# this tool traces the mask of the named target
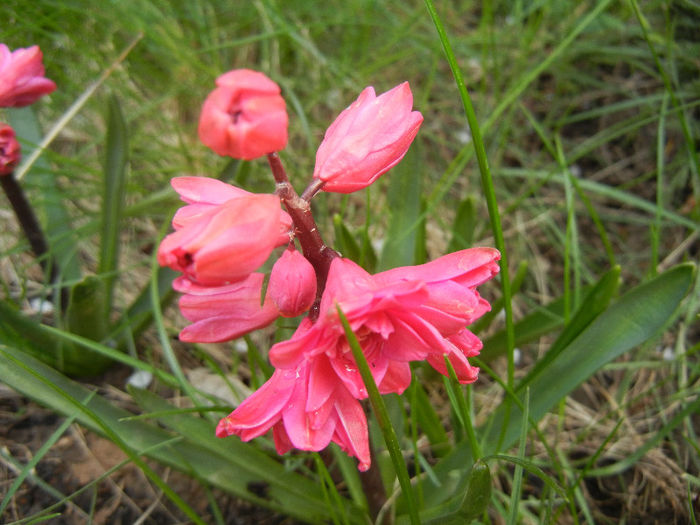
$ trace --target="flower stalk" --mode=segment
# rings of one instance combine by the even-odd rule
[[[320,301],[324,290],[331,263],[339,254],[324,243],[312,214],[310,202],[298,195],[290,183],[285,170],[277,153],[267,154],[268,161],[276,184],[276,193],[284,204],[288,214],[293,219],[294,235],[299,241],[304,255],[314,268],[317,281],[317,290],[316,299],[310,310],[309,316],[313,321],[318,317]]]
[[[57,283],[59,276],[59,266],[49,252],[48,244],[35,214],[24,192],[12,173],[0,177],[0,184],[10,203],[21,227],[30,244],[32,250],[37,258],[39,263],[52,284]],[[61,289],[61,302],[62,308],[67,307],[68,298],[67,290]]]

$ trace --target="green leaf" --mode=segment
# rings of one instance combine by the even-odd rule
[[[104,280],[95,276],[86,276],[82,281],[71,288],[70,299],[66,314],[67,329],[72,333],[98,342],[102,341],[108,332],[108,321],[104,314],[106,298],[106,286]],[[95,375],[105,370],[112,361],[108,357],[74,345],[66,343],[63,347],[64,370],[77,370],[81,376]]]
[[[446,252],[453,252],[468,248],[472,246],[474,234],[477,222],[475,202],[473,196],[467,196],[459,205],[452,229],[452,236]]]
[[[417,419],[418,424],[421,429],[426,435],[431,444],[433,450],[438,457],[442,457],[449,449],[449,442],[448,437],[443,425],[427,395],[421,383],[414,379],[413,383],[413,387],[415,391],[415,402],[412,406],[413,412]]]
[[[696,267],[691,264],[683,264],[675,267],[629,291],[592,322],[552,360],[546,368],[528,382],[530,393],[530,420],[536,423],[556,404],[607,363],[655,336],[673,316],[690,288]],[[512,404],[506,429],[501,428],[506,422],[505,406],[495,412],[483,427],[489,429],[482,439],[487,454],[493,454],[509,448],[517,440],[520,430],[522,411],[518,404]],[[451,471],[459,471],[472,462],[469,443],[460,443],[457,448],[434,468],[440,479],[447,479]],[[440,502],[450,495],[426,485],[424,493],[427,502]],[[522,407],[524,393],[520,391],[518,398]],[[504,437],[499,450],[498,445],[501,431]]]
[[[118,270],[118,260],[120,241],[120,226],[124,204],[128,154],[127,129],[118,99],[111,96],[109,103],[109,113],[107,125],[106,150],[104,169],[104,182],[102,202],[100,256],[98,270],[105,282],[105,301],[102,311],[105,319],[109,319],[112,305],[113,289]]]
[[[358,369],[366,389],[369,400],[383,436],[405,500],[407,505],[411,523],[415,525],[420,524],[417,508],[406,465],[403,459],[400,447],[385,404],[380,393],[362,349],[346,317],[337,304],[336,309]]]
[[[570,322],[550,350],[558,353],[558,346],[564,346],[588,324],[596,316],[606,308],[612,297],[616,293],[619,282],[619,268],[615,267],[602,276],[598,282],[591,287],[584,287],[585,298]],[[528,315],[515,324],[516,345],[520,345],[530,342],[563,326],[564,322],[564,298],[560,297],[547,305]],[[506,334],[504,329],[483,341],[484,346],[479,357],[485,362],[489,362],[506,352]],[[520,272],[520,268],[513,282],[513,287],[517,290]],[[482,328],[480,320],[473,324],[474,328]],[[497,305],[502,303],[500,298],[494,305],[493,309],[497,311]]]
[[[59,186],[56,178],[45,156],[40,156],[32,166],[24,180],[33,205],[46,235],[51,250],[60,267],[63,280],[78,281],[81,277],[80,267],[78,259],[78,238],[71,225],[71,220],[65,205],[66,197]],[[21,108],[8,108],[7,113],[11,124],[22,146],[23,159],[29,158],[41,141],[42,135],[38,120],[32,106]]]
[[[110,338],[116,342],[117,348],[124,349],[131,338],[135,339],[150,326],[154,319],[151,292],[151,285],[150,280],[142,289],[140,293],[115,324],[116,331]],[[181,274],[167,267],[160,267],[157,271],[156,281],[158,289],[159,302],[162,311],[166,306],[176,295],[172,287],[172,281]]]
[[[521,390],[548,367],[551,362],[599,315],[606,309],[618,289],[620,272],[620,267],[616,266],[607,272],[588,293],[566,327],[552,345],[543,358],[539,360],[525,378],[518,384],[516,391]]]
[[[129,391],[139,405],[147,411],[161,414],[155,419],[208,451],[211,456],[209,462],[216,463],[223,456],[231,469],[236,473],[237,491],[239,495],[248,494],[248,485],[263,482],[266,486],[266,497],[286,508],[295,508],[295,516],[313,516],[325,512],[331,513],[331,509],[324,509],[323,497],[318,484],[294,472],[285,470],[280,464],[250,444],[244,443],[235,437],[222,439],[216,437],[214,425],[200,418],[188,414],[171,412],[175,407],[151,392],[131,387]],[[197,474],[197,465],[192,465],[192,470]]]
[[[472,520],[479,518],[486,510],[490,502],[492,485],[490,470],[487,463],[482,460],[478,460],[472,467],[467,477],[467,487],[463,503],[458,513],[464,523],[468,523]]]
[[[379,265],[379,270],[385,270],[394,267],[417,264],[416,255],[425,250],[420,244],[424,236],[425,220],[422,214],[420,166],[418,166],[419,158],[417,153],[418,143],[414,143],[400,163],[391,170],[389,179],[388,200],[387,207],[391,214]]]
[[[311,523],[326,523],[330,516],[318,487],[300,475],[286,470],[282,465],[263,454],[252,446],[236,440],[215,440],[212,425],[204,420],[185,415],[163,417],[173,426],[182,425],[180,435],[175,435],[157,426],[129,418],[132,414],[113,405],[103,397],[95,395],[85,402],[91,394],[89,390],[74,382],[20,350],[0,344],[0,380],[19,392],[60,413],[75,416],[77,421],[93,431],[106,435],[123,449],[143,468],[147,468],[137,457],[142,454],[163,464],[189,474],[206,483],[257,504]],[[365,523],[359,513],[350,509],[347,515],[354,516],[353,523]],[[260,496],[256,490],[261,484],[271,487],[267,496]],[[157,405],[172,407],[163,401]]]

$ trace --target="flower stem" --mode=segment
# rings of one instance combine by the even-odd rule
[[[0,176],[0,183],[12,207],[22,229],[30,244],[31,248],[52,284],[58,282],[59,272],[59,267],[54,258],[50,256],[47,242],[34,212],[21,187],[12,173]],[[67,306],[67,290],[61,289],[61,303],[63,309]]]
[[[276,184],[276,193],[282,201],[294,224],[294,236],[299,240],[303,254],[315,269],[317,283],[317,294],[316,299],[309,313],[309,317],[314,321],[318,316],[321,296],[324,290],[331,263],[334,258],[339,257],[338,253],[326,245],[321,237],[311,211],[311,206],[309,202],[298,195],[290,183],[285,170],[277,153],[268,154],[268,159]]]

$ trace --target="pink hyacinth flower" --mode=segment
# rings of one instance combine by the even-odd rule
[[[297,367],[290,369],[277,369],[269,380],[229,415],[219,422],[216,432],[217,437],[237,435],[245,442],[264,434],[272,428],[275,445],[279,454],[283,454],[293,448],[311,451],[321,451],[332,441],[338,444],[348,455],[356,457],[359,461],[358,469],[365,472],[370,466],[370,457],[367,421],[362,407],[338,379],[327,357],[322,355],[313,359],[300,362]],[[300,326],[300,330],[309,329],[310,323],[307,318]]]
[[[268,286],[268,295],[284,317],[295,317],[307,311],[312,305],[316,297],[317,283],[314,268],[308,260],[291,245],[275,263],[272,269]]]
[[[275,247],[290,242],[288,231],[292,220],[281,210],[279,197],[271,194],[253,194],[218,181],[201,177],[182,177],[173,179],[171,183],[183,200],[189,204],[178,211],[173,219],[174,231],[163,240],[158,251],[158,260],[160,264],[182,272],[190,279],[204,286],[217,286],[231,283],[244,279],[263,264]]]
[[[482,343],[465,327],[491,308],[479,295],[475,288],[495,275],[499,269],[497,262],[500,256],[497,250],[486,248],[473,248],[445,256],[424,265],[395,269],[372,276],[351,261],[340,258],[334,260],[331,266],[326,287],[321,301],[319,318],[311,328],[297,333],[290,340],[277,343],[270,350],[270,360],[277,368],[293,368],[302,362],[321,354],[327,355],[335,372],[355,398],[362,399],[367,395],[337,315],[336,305],[341,308],[358,338],[380,391],[400,393],[410,384],[410,361],[425,360],[441,373],[446,374],[444,356],[448,358],[456,370],[459,381],[464,384],[476,381],[478,369],[470,365],[467,358],[478,354]]]
[[[239,159],[250,160],[284,149],[287,143],[288,118],[285,101],[281,96],[279,86],[262,73],[246,69],[239,69],[225,73],[216,79],[217,88],[207,97],[202,109],[198,130],[200,140],[218,154]]]
[[[44,77],[45,71],[42,61],[42,52],[38,46],[17,49],[12,53],[6,44],[0,44],[0,107],[23,107],[33,103],[42,96],[53,92],[56,88],[55,83],[49,79]]]
[[[186,319],[193,323],[182,330],[179,336],[180,340],[187,342],[215,343],[233,340],[245,334],[268,325],[279,316],[279,311],[267,297],[261,307],[261,296],[264,274],[254,272],[245,279],[229,285],[211,287],[201,286],[182,276],[172,282],[175,290],[184,294],[179,301],[180,311]]]
[[[0,176],[11,174],[19,163],[21,156],[21,148],[16,138],[15,133],[12,127],[4,123],[0,123]]]
[[[329,127],[317,152],[313,178],[324,182],[322,189],[329,192],[349,193],[365,188],[399,162],[403,157],[414,139],[423,120],[421,113],[417,111],[412,111],[413,97],[408,83],[405,82],[377,97],[372,87],[365,88],[356,101],[343,111]]]

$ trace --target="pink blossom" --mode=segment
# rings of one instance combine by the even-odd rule
[[[232,284],[220,286],[201,286],[182,276],[173,281],[173,288],[184,294],[179,301],[180,310],[184,317],[193,323],[180,332],[180,340],[187,342],[196,342],[211,343],[228,341],[239,337],[251,331],[264,327],[272,322],[279,316],[279,312],[273,303],[267,297],[261,307],[261,296],[264,274],[252,273],[247,278]]]
[[[20,146],[16,138],[15,133],[12,127],[4,123],[0,123],[0,176],[12,174],[21,159],[21,151]]]
[[[316,155],[316,162],[313,177],[324,182],[322,190],[343,193],[350,193],[366,187],[395,165],[402,159],[416,135],[423,119],[420,112],[412,110],[413,98],[408,82],[401,84],[377,97],[372,87],[365,88],[356,101],[343,111],[329,127]]]
[[[268,286],[268,295],[284,317],[295,317],[302,314],[310,308],[316,297],[317,282],[314,268],[308,260],[291,245],[275,263],[272,269]]]
[[[0,44],[0,107],[20,107],[30,105],[43,95],[53,92],[56,87],[54,82],[44,77],[45,71],[42,61],[42,52],[38,46],[17,49],[12,53],[6,44]]]
[[[289,242],[288,231],[292,220],[281,210],[279,197],[271,194],[253,194],[212,179],[196,177],[182,177],[171,180],[172,185],[188,205],[180,209],[173,219],[174,231],[163,240],[158,251],[158,260],[160,264],[182,272],[193,281],[206,286],[217,286],[231,283],[244,279],[264,263],[275,247]]]
[[[251,160],[282,149],[286,146],[288,121],[285,102],[281,96],[279,86],[262,73],[246,69],[238,69],[226,73],[218,77],[216,81],[217,88],[208,96],[203,106],[198,129],[200,140],[218,154],[246,160]]]
[[[228,416],[220,421],[216,431],[218,437],[237,435],[245,442],[264,434],[272,428],[277,453],[284,454],[292,448],[313,451],[323,450],[333,440],[348,454],[360,460],[358,467],[362,472],[369,468],[370,458],[367,421],[361,405],[349,392],[342,381],[338,381],[326,355],[320,355],[312,359],[301,361],[296,367],[288,369],[277,369],[269,380]],[[298,330],[307,330],[311,323],[306,318]]]
[[[351,353],[337,314],[336,305],[342,310],[359,340],[381,393],[402,392],[410,383],[410,361],[424,360],[445,375],[444,355],[451,361],[462,384],[476,381],[478,369],[470,365],[467,358],[478,354],[482,343],[465,327],[491,308],[479,295],[475,287],[494,276],[499,270],[497,262],[500,256],[497,250],[486,248],[473,248],[445,256],[424,265],[395,269],[372,276],[351,261],[340,258],[333,260],[321,302],[319,319],[307,330],[299,331],[289,340],[275,344],[270,350],[270,361],[278,368],[294,368],[301,362],[322,354],[327,356],[336,374],[355,398],[365,398],[367,394]]]

